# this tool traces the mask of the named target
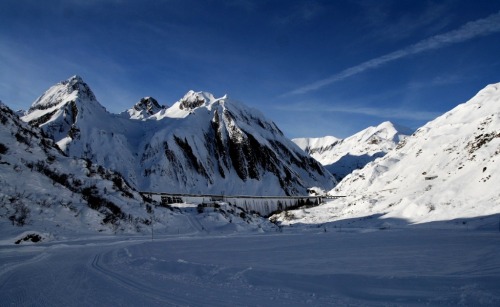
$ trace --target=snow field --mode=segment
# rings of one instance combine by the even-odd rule
[[[195,305],[200,306],[250,306],[261,305],[294,306],[312,305],[316,306],[335,305],[365,306],[452,305],[494,306],[500,304],[500,234],[496,232],[469,231],[462,229],[391,229],[387,230],[367,229],[325,230],[316,228],[290,228],[283,233],[255,235],[211,236],[163,236],[153,241],[147,238],[124,236],[97,240],[89,238],[80,240],[18,247],[6,246],[0,247],[0,300],[4,306],[18,305],[59,306],[63,305],[100,306],[114,305],[133,306]]]

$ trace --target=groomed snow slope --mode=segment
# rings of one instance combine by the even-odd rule
[[[330,194],[347,196],[346,198],[333,201],[320,207],[309,210],[307,214],[299,211],[295,212],[296,219],[285,223],[322,223],[337,220],[382,214],[382,218],[395,218],[417,223],[492,215],[500,212],[500,124],[500,83],[487,86],[469,101],[460,105],[422,127],[386,155],[344,178]]]

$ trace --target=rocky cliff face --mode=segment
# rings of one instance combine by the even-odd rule
[[[136,103],[133,107],[122,113],[123,116],[128,118],[144,120],[155,114],[160,112],[166,109],[166,106],[160,105],[157,100],[152,97],[145,97],[140,99],[140,101]]]

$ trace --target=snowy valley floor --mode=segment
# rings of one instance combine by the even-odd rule
[[[11,306],[234,306],[347,305],[351,306],[466,305],[500,305],[500,234],[498,230],[436,229],[407,227],[387,230],[354,228],[332,229],[297,227],[285,227],[283,233],[274,233],[221,236],[212,235],[166,236],[155,238],[125,236],[93,238],[61,242],[48,242],[35,245],[13,246],[0,246],[0,306]]]

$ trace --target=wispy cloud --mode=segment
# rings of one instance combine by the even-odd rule
[[[460,43],[480,36],[485,36],[496,32],[500,32],[500,11],[485,18],[470,22],[455,30],[447,32],[442,34],[436,35],[404,48],[376,58],[367,61],[351,67],[329,77],[298,88],[282,95],[285,96],[304,94],[308,92],[314,91],[326,86],[363,72],[367,70],[373,69],[393,61],[430,50],[442,48],[452,44]]]
[[[285,106],[275,106],[276,109],[280,110],[304,113],[305,112],[310,112],[317,113],[319,109],[323,113],[341,113],[361,115],[370,116],[385,119],[394,119],[411,120],[424,121],[433,119],[441,115],[443,113],[430,111],[422,111],[399,108],[383,108],[377,107],[353,106],[350,104],[345,104],[349,106],[329,106],[321,104],[316,104],[308,102],[309,103],[299,103],[292,105],[289,104]]]
[[[332,107],[327,109],[327,111],[332,112],[347,113],[351,114],[366,115],[381,118],[403,119],[406,120],[416,120],[421,121],[430,120],[435,118],[442,114],[438,112],[420,111],[392,108],[383,108],[361,107],[347,108],[349,107]]]

